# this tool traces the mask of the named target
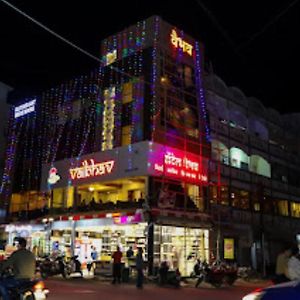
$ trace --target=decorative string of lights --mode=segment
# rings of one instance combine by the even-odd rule
[[[154,136],[154,135],[156,128],[156,124],[157,104],[157,90],[156,92],[157,84],[157,66],[158,68],[157,61],[158,53],[157,47],[159,31],[159,25],[160,25],[158,17],[155,17],[154,30],[154,36],[153,41],[154,41],[152,53],[152,69],[151,90],[151,94],[152,98],[150,110],[151,110],[152,122],[152,132],[152,141]]]
[[[207,141],[210,141],[210,133],[207,114],[205,98],[205,95],[202,80],[201,59],[201,54],[200,49],[199,42],[195,42],[195,52],[196,50],[195,59],[195,69],[196,85],[197,95],[199,106],[204,122],[205,130],[205,134]]]

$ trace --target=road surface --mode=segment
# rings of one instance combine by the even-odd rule
[[[69,280],[53,279],[46,280],[46,285],[50,292],[48,299],[51,300],[97,300],[128,300],[180,300],[184,299],[189,300],[241,300],[244,295],[259,287],[259,285],[243,284],[236,286],[217,289],[211,287],[207,285],[197,288],[191,286],[178,289],[161,287],[151,284],[146,284],[142,290],[138,290],[133,284],[129,284],[113,285],[107,282],[103,282],[95,280],[73,279]]]

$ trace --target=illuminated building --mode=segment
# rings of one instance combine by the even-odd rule
[[[56,249],[63,251],[81,253],[80,259],[84,261],[92,244],[97,249],[100,260],[109,261],[113,252],[119,244],[125,252],[129,246],[144,248],[151,272],[163,259],[167,259],[173,268],[179,267],[183,275],[191,274],[196,258],[211,260],[219,254],[224,258],[250,261],[250,253],[242,257],[243,249],[256,241],[254,229],[236,216],[247,216],[251,221],[258,217],[264,222],[258,203],[246,206],[247,198],[253,187],[240,184],[235,175],[258,173],[262,182],[257,189],[257,195],[263,195],[271,170],[263,155],[253,152],[252,163],[246,160],[233,132],[239,130],[250,139],[246,126],[238,123],[236,119],[218,115],[217,91],[214,85],[210,85],[211,75],[204,72],[203,46],[179,29],[163,21],[158,17],[152,17],[104,40],[101,45],[102,66],[91,74],[69,81],[38,96],[26,99],[15,106],[11,114],[9,142],[1,195],[3,200],[10,203],[10,216],[14,222],[35,219],[39,226],[31,237],[31,245],[39,245],[41,253]],[[30,227],[19,227],[15,224],[7,228],[10,237]],[[222,138],[220,131],[224,126],[231,135]],[[232,99],[227,94],[224,101],[230,103]],[[39,228],[43,222],[45,230]],[[254,128],[260,124],[254,121]]]

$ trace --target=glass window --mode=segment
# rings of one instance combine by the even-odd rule
[[[300,218],[300,203],[292,202],[291,203],[291,216],[293,217]]]
[[[210,203],[213,204],[218,204],[227,205],[229,204],[228,195],[228,187],[226,186],[220,186],[222,187],[216,186],[211,186],[210,189]]]
[[[286,200],[278,200],[277,203],[277,213],[282,216],[288,216],[289,214],[288,205],[288,201]]]
[[[231,196],[232,206],[241,209],[249,209],[249,192],[244,190],[233,189],[231,193]]]
[[[262,201],[263,207],[263,209],[264,213],[271,214],[273,214],[275,205],[274,206],[274,202],[273,199],[267,196],[264,196],[263,199],[263,203]]]

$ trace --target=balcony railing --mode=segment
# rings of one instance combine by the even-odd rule
[[[255,136],[250,136],[250,142],[251,146],[257,148],[266,152],[268,152],[268,144],[267,142],[262,140],[263,139],[258,138]]]
[[[146,199],[140,199],[137,201],[118,201],[115,203],[110,201],[102,204],[98,203],[86,205],[80,205],[77,207],[71,207],[47,208],[31,210],[22,210],[15,212],[9,214],[9,221],[23,221],[43,218],[44,216],[48,215],[70,214],[77,213],[81,213],[103,211],[109,211],[130,209],[134,209],[143,208]]]
[[[238,128],[231,127],[230,130],[230,137],[233,138],[238,141],[242,143],[242,144],[246,144],[248,141],[248,137],[247,133],[242,130]]]
[[[221,123],[218,119],[213,119],[213,121],[212,119],[210,123],[211,129],[211,130],[216,131],[218,133],[222,133],[224,135],[228,135],[229,129],[228,130],[228,125],[226,124]]]

